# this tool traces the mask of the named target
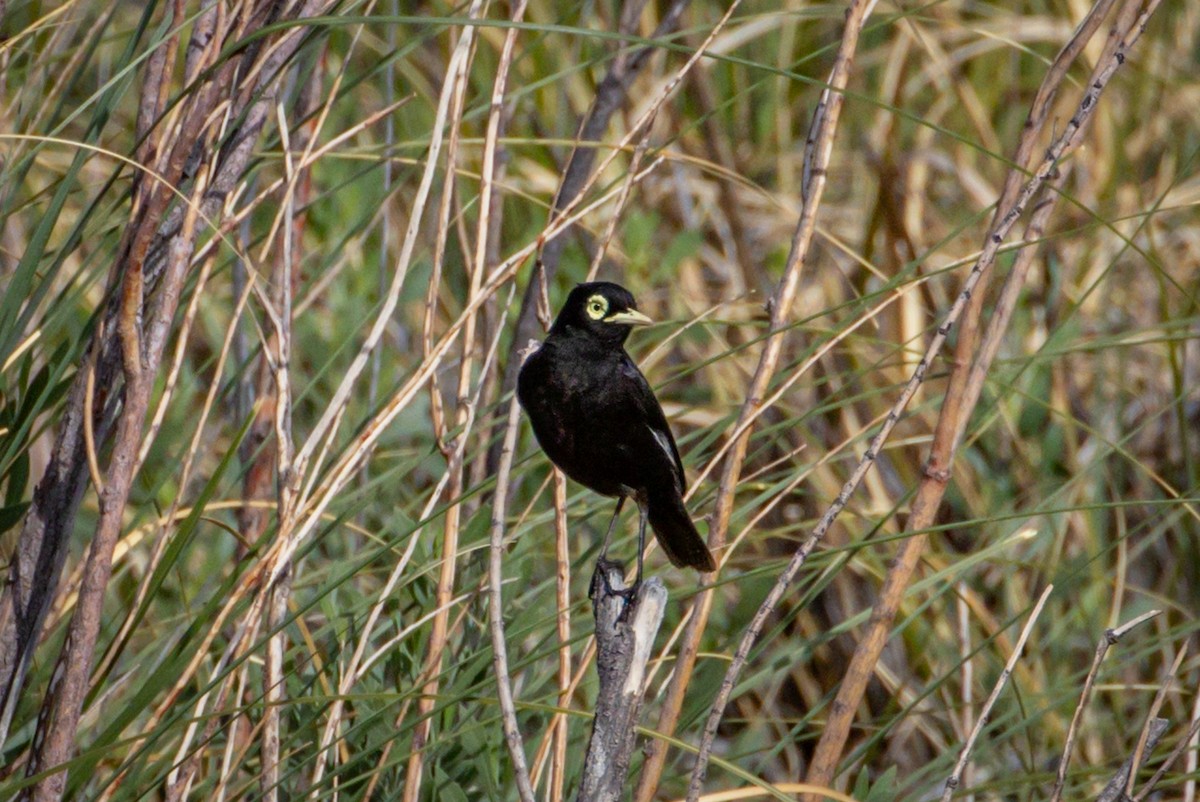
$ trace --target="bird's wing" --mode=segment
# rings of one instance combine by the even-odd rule
[[[631,397],[635,399],[655,443],[664,452],[673,468],[681,493],[686,490],[686,478],[680,454],[662,409],[646,379],[634,363],[627,356],[622,363],[622,373]]]

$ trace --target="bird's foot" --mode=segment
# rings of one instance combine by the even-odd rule
[[[623,575],[623,567],[621,563],[603,558],[597,560],[589,589],[589,599],[595,599],[598,591],[608,597],[617,596],[623,598],[624,606],[618,620],[623,622],[627,620],[628,614],[636,601],[641,582],[636,582],[629,587],[613,588],[609,578],[609,572],[614,570]]]

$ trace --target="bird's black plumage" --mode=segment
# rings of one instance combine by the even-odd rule
[[[668,558],[677,566],[689,566],[705,572],[716,570],[713,558],[690,518],[681,498],[687,484],[679,453],[664,414],[649,385],[622,346],[634,325],[652,322],[637,310],[635,299],[626,289],[611,282],[580,283],[570,294],[543,344],[525,363],[519,374],[517,396],[531,421],[537,440],[550,459],[572,479],[603,495],[618,497],[617,513],[627,497],[639,504],[642,540],[647,519]]]

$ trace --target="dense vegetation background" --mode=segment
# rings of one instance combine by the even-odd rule
[[[487,622],[487,550],[509,397],[503,379],[538,323],[533,259],[565,175],[579,183],[578,224],[542,247],[551,311],[590,270],[628,286],[657,324],[628,344],[665,403],[691,480],[693,516],[712,516],[733,431],[761,356],[805,191],[806,135],[845,28],[843,5],[745,2],[724,22],[721,2],[527,4],[459,4],[380,2],[6,2],[0,9],[0,552],[9,579],[0,608],[0,797],[43,777],[42,798],[516,799],[501,723]],[[925,799],[939,792],[1044,589],[1054,585],[956,792],[962,799],[1047,799],[1095,651],[1108,628],[1161,609],[1109,649],[1077,727],[1065,794],[1091,797],[1131,754],[1143,766],[1138,789],[1177,746],[1156,798],[1195,799],[1200,669],[1200,449],[1200,5],[1167,0],[1106,89],[1078,149],[1061,164],[1056,207],[1030,249],[1031,268],[949,474],[948,489],[870,676],[831,784],[860,799]],[[836,496],[914,369],[981,249],[1037,90],[1090,5],[1079,0],[1019,2],[879,2],[861,29],[808,252],[760,414],[750,431],[711,594],[650,551],[672,597],[648,681],[644,735],[655,757],[634,756],[639,799],[682,797],[706,714],[744,629],[789,558]],[[775,799],[804,777],[848,664],[899,550],[916,536],[907,523],[954,362],[953,345],[942,352],[863,484],[766,624],[719,729],[705,791],[742,787]],[[587,580],[612,503],[569,483],[558,500],[549,465],[522,422],[506,497],[503,613],[519,726],[539,799],[573,793],[594,695]],[[1068,125],[1115,20],[1137,4],[1118,4],[1066,74],[1025,170]],[[1017,250],[1005,247],[982,303],[985,325]],[[1140,732],[1154,713],[1170,721],[1158,749],[1138,751]],[[631,517],[612,553],[633,560]],[[597,148],[572,152],[586,118]]]

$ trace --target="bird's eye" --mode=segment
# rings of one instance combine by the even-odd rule
[[[602,296],[597,295],[589,298],[586,306],[586,310],[589,317],[595,320],[602,319],[608,309],[608,301]]]

